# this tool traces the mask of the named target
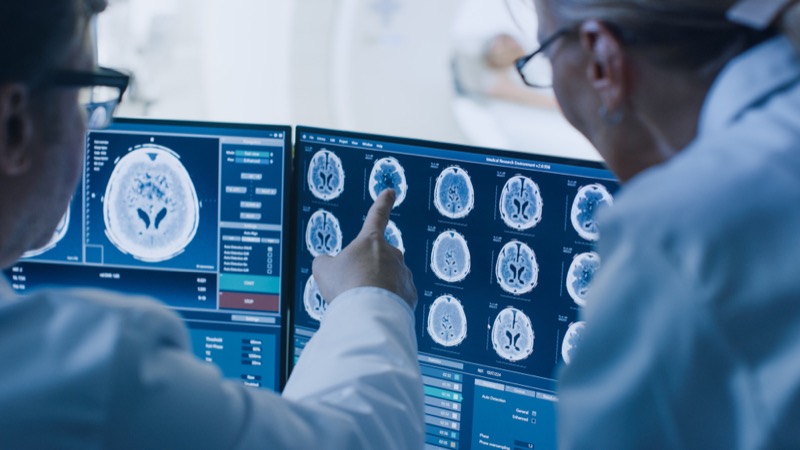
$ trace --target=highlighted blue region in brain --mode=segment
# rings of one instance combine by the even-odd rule
[[[599,231],[595,216],[598,210],[602,207],[613,205],[613,198],[604,186],[595,183],[580,188],[573,202],[571,213],[571,221],[574,228],[581,238],[591,241],[596,241],[599,237]]]
[[[507,307],[498,314],[492,327],[492,344],[495,351],[501,358],[513,362],[520,361],[527,358],[533,353],[534,343],[534,332],[530,318],[517,308],[511,307]]]
[[[570,364],[575,352],[580,345],[582,339],[582,335],[585,327],[585,322],[580,321],[571,324],[566,333],[562,343],[561,355],[564,361],[567,365]]]
[[[516,295],[521,295],[532,291],[536,286],[538,282],[538,278],[539,268],[534,251],[525,243],[518,241],[511,241],[505,245],[501,250],[496,263],[496,275],[498,283],[502,289],[509,293]]]
[[[397,192],[397,196],[394,205],[396,207],[402,204],[406,196],[408,188],[404,169],[396,158],[392,157],[386,157],[376,161],[371,172],[368,186],[370,194],[373,200],[377,199],[378,195],[385,189],[393,189]]]
[[[437,298],[433,303],[429,312],[427,324],[427,331],[431,338],[438,344],[447,347],[452,347],[460,345],[466,337],[467,333],[467,321],[464,309],[460,301],[451,295],[444,295]]]
[[[600,265],[600,258],[598,254],[594,252],[587,252],[575,256],[571,264],[567,274],[566,286],[569,294],[575,302],[577,304],[582,307],[586,305],[586,298],[589,292],[591,282]]]
[[[307,179],[308,185],[313,195],[320,200],[329,201],[338,198],[344,190],[345,173],[343,168],[341,159],[334,153],[326,149],[322,149],[313,156],[309,164]]]
[[[310,276],[305,285],[303,297],[304,303],[304,308],[311,318],[320,322],[327,309],[327,305],[319,291],[316,281],[313,276]]]
[[[440,214],[448,218],[455,219],[459,219],[465,217],[471,212],[474,207],[475,195],[471,179],[466,171],[457,166],[453,166],[445,169],[437,178],[434,193],[434,205]]]
[[[399,250],[403,253],[405,253],[404,243],[403,242],[402,233],[394,222],[390,220],[387,225],[384,236],[388,243]]]
[[[145,262],[158,262],[173,258],[184,251],[185,247],[193,240],[198,228],[200,207],[195,187],[188,172],[180,161],[178,154],[168,148],[153,144],[144,144],[135,148],[116,162],[103,197],[103,209],[107,237],[121,251]]]
[[[459,233],[453,230],[448,230],[439,235],[433,244],[431,255],[431,267],[435,275],[442,280],[448,282],[458,282],[463,280],[469,274],[471,265],[471,258],[469,249],[465,238]]]
[[[30,250],[26,252],[22,255],[23,259],[40,255],[54,248],[63,238],[67,233],[71,214],[68,206],[67,212],[62,217],[49,241],[43,246],[39,248]]]
[[[342,249],[342,232],[340,226],[339,220],[329,212],[323,209],[321,209],[312,214],[308,222],[306,233],[306,244],[309,251],[314,257],[324,255],[336,256]]]
[[[501,217],[507,226],[520,231],[529,229],[535,226],[541,221],[542,215],[543,202],[539,187],[533,180],[525,176],[517,175],[507,181],[502,191],[499,206]]]

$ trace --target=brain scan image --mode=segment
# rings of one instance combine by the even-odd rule
[[[567,274],[566,285],[568,292],[577,305],[582,307],[586,305],[586,298],[588,294],[590,284],[596,272],[600,266],[600,258],[598,254],[594,252],[587,252],[575,256],[571,264]]]
[[[433,243],[431,258],[431,267],[435,275],[442,280],[448,282],[458,282],[464,279],[470,271],[471,261],[470,253],[465,238],[459,233],[453,230],[449,230],[440,234]]]
[[[537,284],[538,278],[539,268],[534,251],[530,247],[524,243],[519,241],[511,241],[504,246],[501,250],[496,263],[496,274],[497,280],[502,289],[509,293],[516,295],[521,295],[529,292],[533,290]]]
[[[563,340],[561,354],[564,361],[567,365],[569,365],[576,349],[579,347],[586,322],[580,321],[570,325]]]
[[[532,354],[534,345],[534,333],[530,319],[520,310],[513,307],[507,307],[499,313],[494,322],[492,329],[492,344],[495,351],[500,357],[509,361],[514,362],[526,359]]]
[[[305,310],[311,318],[317,321],[320,321],[327,309],[327,305],[320,293],[314,277],[310,276],[305,285],[303,297]]]
[[[21,257],[32,257],[40,255],[54,248],[63,238],[67,234],[70,217],[70,209],[68,208],[66,212],[62,217],[57,226],[50,240],[43,246],[37,249],[30,250],[24,253]]]
[[[388,224],[385,231],[384,236],[388,243],[399,250],[403,253],[405,253],[405,250],[403,242],[402,233],[393,221],[389,220]]]
[[[397,196],[394,205],[396,207],[403,203],[406,196],[408,186],[406,180],[405,171],[396,158],[388,157],[376,161],[371,172],[369,182],[369,191],[373,202],[384,189],[393,189],[397,192]]]
[[[466,337],[467,333],[467,324],[465,312],[460,301],[454,297],[449,295],[444,295],[437,298],[433,303],[429,312],[427,324],[427,331],[431,338],[438,344],[447,347],[452,347],[460,345]]]
[[[200,207],[195,187],[188,173],[176,153],[165,147],[153,144],[145,144],[137,147],[117,161],[110,177],[103,200],[103,210],[107,237],[119,250],[145,262],[158,262],[170,259],[180,254],[193,239],[199,225]]]
[[[434,193],[434,204],[439,213],[448,218],[455,219],[459,219],[465,217],[471,212],[474,207],[475,194],[471,180],[469,176],[464,170],[457,166],[453,166],[447,168],[441,172],[436,181]]]
[[[342,233],[338,219],[329,212],[321,209],[312,214],[308,222],[306,233],[306,242],[309,252],[315,257],[324,254],[332,256],[336,255],[341,251],[343,238]]]
[[[338,198],[344,190],[345,173],[344,172],[341,159],[334,153],[326,149],[322,149],[313,156],[310,162],[308,170],[307,179],[308,185],[313,195],[320,200],[329,201]]]
[[[573,226],[581,238],[591,241],[596,241],[599,237],[599,232],[595,217],[598,208],[606,205],[610,206],[613,202],[613,198],[604,186],[595,183],[580,188],[573,202],[571,213],[571,221]]]
[[[499,206],[501,217],[507,226],[513,229],[520,231],[526,230],[535,226],[541,221],[542,215],[543,202],[539,187],[534,181],[525,176],[517,175],[507,181],[502,191]]]

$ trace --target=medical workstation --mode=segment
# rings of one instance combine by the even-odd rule
[[[578,314],[599,261],[592,249],[598,233],[591,216],[597,207],[611,202],[618,184],[588,144],[560,118],[552,100],[519,117],[525,103],[455,89],[450,60],[479,59],[485,41],[517,29],[503,5],[479,1],[411,2],[290,2],[237,2],[236,6],[216,2],[127,0],[112,3],[97,22],[99,64],[130,71],[133,83],[110,128],[87,134],[85,171],[82,181],[51,242],[8,269],[14,289],[24,292],[51,285],[91,286],[153,296],[180,314],[190,332],[194,355],[219,367],[225,376],[257,389],[280,391],[292,367],[325,314],[326,306],[311,275],[311,262],[318,254],[336,254],[357,235],[367,209],[382,189],[394,188],[399,193],[385,237],[403,252],[421,298],[415,312],[419,356],[425,388],[427,445],[431,448],[481,448],[489,443],[515,448],[555,447],[555,374],[579,342],[582,326]],[[555,124],[546,138],[559,145],[535,145],[546,128],[522,133],[520,121],[535,121],[540,116]],[[411,60],[428,65],[419,81],[406,68]],[[427,27],[418,23],[450,21],[452,27]],[[476,17],[494,19],[475,30]],[[478,60],[465,70],[481,70]]]
[[[330,309],[312,273],[312,262],[320,255],[336,256],[358,236],[369,209],[385,189],[397,192],[385,232],[385,240],[401,253],[414,278],[418,299],[413,318],[424,401],[425,449],[558,449],[559,376],[582,344],[591,281],[603,264],[596,248],[600,235],[596,214],[613,206],[621,184],[590,143],[563,118],[551,89],[533,89],[523,83],[514,62],[538,47],[535,14],[514,16],[507,2],[479,0],[308,0],[304,1],[112,0],[94,24],[98,65],[130,75],[130,85],[110,127],[86,132],[84,166],[79,185],[50,242],[27,253],[5,272],[13,290],[22,294],[52,287],[91,287],[156,298],[178,315],[187,329],[193,355],[248,389],[281,392]],[[363,324],[354,312],[348,326],[357,333]]]

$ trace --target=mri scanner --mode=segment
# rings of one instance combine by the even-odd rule
[[[131,70],[136,80],[122,115],[214,121],[299,124],[508,149],[596,160],[600,156],[554,109],[539,109],[480,95],[466,95],[455,88],[452,60],[455,51],[480,51],[480,43],[499,32],[520,33],[501,0],[308,0],[288,2],[281,0],[230,0],[223,3],[212,0],[112,0],[112,7],[100,17],[100,63]],[[528,50],[536,46],[535,36],[520,36]]]
[[[298,123],[322,124],[344,129],[431,139],[464,142],[464,137],[455,119],[449,111],[454,97],[449,69],[448,57],[452,22],[461,0],[335,0],[309,0],[297,3],[292,34],[292,96],[296,105],[295,116]],[[302,105],[316,105],[303,109]]]
[[[483,42],[502,32],[520,34],[518,28],[501,1],[471,0],[308,0],[297,4],[292,29],[292,92],[296,121],[352,130],[412,137],[596,160],[600,157],[587,141],[567,124],[558,112],[480,96],[463,95],[457,92],[451,62],[454,52],[467,45]],[[533,48],[536,44],[531,34],[520,37],[527,38]],[[473,51],[480,52],[479,43]]]

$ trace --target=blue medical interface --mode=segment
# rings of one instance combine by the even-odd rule
[[[415,314],[419,356],[426,390],[427,448],[468,449],[494,448],[523,449],[556,449],[556,373],[580,344],[583,324],[576,318],[584,305],[593,273],[602,263],[592,248],[598,237],[595,213],[611,204],[618,185],[611,172],[596,163],[385,137],[300,127],[296,131],[296,226],[299,235],[294,252],[295,261],[294,354],[295,361],[325,315],[325,304],[311,275],[311,263],[316,254],[336,254],[359,232],[365,213],[381,190],[392,188],[399,191],[385,237],[403,252],[421,297]]]
[[[106,130],[88,132],[83,180],[51,241],[43,247],[27,253],[19,263],[7,271],[15,290],[21,293],[52,286],[85,286],[153,296],[180,313],[188,327],[195,355],[219,366],[224,375],[251,386],[279,391],[284,375],[287,344],[284,331],[283,260],[285,254],[283,229],[290,171],[291,131],[289,127],[135,120],[119,120]]]

